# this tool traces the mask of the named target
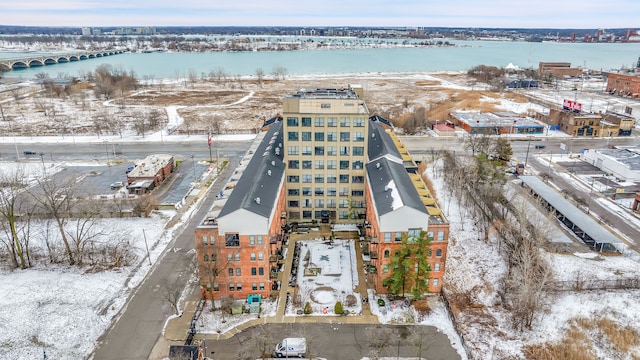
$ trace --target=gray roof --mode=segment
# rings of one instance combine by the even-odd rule
[[[543,182],[539,178],[532,176],[520,176],[519,179],[558,211],[584,232],[597,243],[612,244],[621,242],[618,238],[604,228],[591,218],[587,216],[579,209],[570,203],[559,194]]]
[[[369,160],[374,160],[386,155],[390,155],[396,157],[400,162],[402,158],[391,137],[387,134],[382,126],[373,121],[369,121],[369,129],[368,150],[367,152]]]
[[[617,161],[622,164],[626,167],[631,170],[636,171],[640,170],[640,148],[624,148],[620,149],[601,149],[596,151]]]
[[[392,211],[400,206],[406,206],[428,215],[427,211],[420,197],[407,172],[403,165],[389,160],[383,157],[370,162],[366,166],[367,174],[371,187],[371,191],[376,207],[379,216],[383,215]],[[399,197],[401,204],[396,203]],[[394,184],[391,188],[388,184]]]
[[[268,218],[275,207],[278,195],[278,189],[283,179],[285,168],[283,160],[284,151],[283,147],[282,122],[278,121],[271,126],[265,135],[220,213],[219,218],[227,215],[239,209],[244,209]]]

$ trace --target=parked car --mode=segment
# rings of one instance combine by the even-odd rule
[[[37,153],[35,151],[31,150],[27,150],[23,151],[23,154],[26,155],[36,155]]]
[[[119,181],[111,184],[110,187],[112,190],[116,190],[122,188],[124,186],[123,182]]]
[[[537,149],[542,149],[546,148],[546,146],[542,144],[536,144],[535,147]]]
[[[126,171],[126,174],[130,174],[129,173],[134,170],[135,166],[129,166]]]

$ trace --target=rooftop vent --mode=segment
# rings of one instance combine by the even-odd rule
[[[276,148],[275,151],[275,155],[279,156],[280,152],[280,148]]]
[[[268,176],[271,176],[272,172],[271,174],[271,170],[268,170],[267,173]]]
[[[255,202],[258,204],[262,203],[261,202],[261,201],[260,197],[256,197],[258,198],[255,198]]]
[[[376,163],[376,168],[379,169],[381,168],[381,164],[380,163]]]

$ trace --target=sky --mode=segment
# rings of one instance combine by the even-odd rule
[[[205,0],[29,0],[15,1],[3,0],[0,15],[0,25],[87,27],[119,26],[358,26],[461,27],[534,28],[640,28],[640,0],[617,0],[614,6],[611,2],[590,0],[567,0],[563,1],[545,0],[529,1],[515,0],[351,0],[347,1],[329,0],[320,1],[274,0],[217,1]]]

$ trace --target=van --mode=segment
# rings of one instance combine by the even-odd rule
[[[307,346],[305,338],[286,338],[276,345],[275,350],[275,355],[277,358],[290,357],[305,357],[307,352]]]

